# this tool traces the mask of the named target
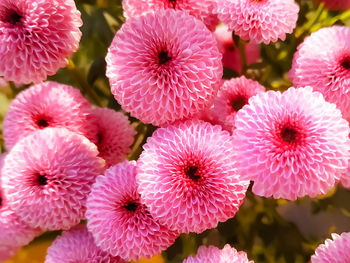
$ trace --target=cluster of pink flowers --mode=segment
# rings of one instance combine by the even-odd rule
[[[201,2],[190,0],[123,0],[124,13],[127,20],[116,35],[106,55],[107,71],[112,93],[124,110],[144,123],[159,126],[143,146],[143,151],[137,161],[126,160],[137,133],[124,113],[91,105],[78,90],[70,86],[44,80],[66,64],[68,58],[78,47],[82,22],[73,0],[3,0],[0,4],[0,74],[5,80],[36,84],[17,94],[4,120],[3,135],[8,152],[0,157],[0,260],[6,260],[44,230],[64,230],[48,250],[45,262],[126,262],[144,257],[149,258],[168,248],[181,233],[200,233],[234,217],[243,201],[251,180],[253,193],[260,196],[295,200],[299,197],[323,194],[340,182],[349,188],[350,130],[350,29],[342,25],[322,29],[308,37],[297,49],[289,75],[294,86],[284,92],[268,91],[258,82],[244,76],[222,81],[223,67],[230,67],[238,72],[242,72],[241,57],[232,38],[232,31],[243,40],[250,41],[245,51],[248,65],[259,60],[259,44],[282,40],[295,29],[299,8],[294,0],[205,0]],[[196,256],[184,259],[184,263],[208,262],[212,263],[250,262],[246,253],[227,245],[223,248],[201,246]],[[348,234],[342,234],[318,248],[311,262],[326,262],[333,255],[349,260],[348,253],[341,252],[350,248]],[[88,226],[78,225],[85,218]],[[226,24],[218,26],[219,20]]]

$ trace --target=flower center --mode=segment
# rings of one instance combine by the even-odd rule
[[[22,16],[15,11],[11,11],[9,15],[5,21],[13,25],[15,25],[21,21],[22,17]]]
[[[295,141],[296,139],[297,131],[295,129],[288,127],[286,127],[282,129],[281,133],[281,137],[284,142],[290,143]]]
[[[39,119],[37,122],[37,125],[41,128],[45,128],[49,126],[49,124],[47,120],[43,119]]]
[[[239,97],[235,98],[232,102],[232,107],[236,112],[243,108],[243,107],[246,103],[246,101],[244,97]]]
[[[176,6],[176,1],[178,0],[168,0],[171,5],[172,3],[173,8],[177,7]]]
[[[47,185],[47,179],[45,175],[37,174],[37,181],[39,185],[44,186],[42,185]]]
[[[135,202],[130,202],[125,206],[124,207],[125,209],[129,211],[134,212],[136,211],[139,205]]]
[[[192,166],[188,167],[188,168],[185,173],[187,177],[193,181],[197,182],[201,177],[200,176],[198,173],[198,167],[196,166]]]
[[[0,209],[2,206],[2,198],[0,196]]]
[[[345,59],[341,64],[341,65],[344,69],[349,70],[350,68],[350,59]]]
[[[103,140],[103,136],[101,132],[100,132],[97,134],[98,142],[96,143],[101,144]]]
[[[171,56],[170,58],[167,51],[162,51],[158,54],[159,66],[162,65],[166,64],[166,63],[172,59]]]

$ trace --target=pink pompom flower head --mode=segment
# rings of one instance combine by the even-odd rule
[[[80,226],[75,228],[68,231],[64,231],[60,237],[59,235],[56,239],[48,249],[46,258],[44,263],[65,263],[69,262],[90,263],[128,263],[119,257],[114,257],[107,253],[103,251],[95,244],[92,234],[84,227],[79,225]]]
[[[232,31],[229,31],[227,25],[221,24],[216,28],[215,33],[216,39],[217,39],[220,52],[223,54],[222,62],[224,67],[230,68],[234,70],[239,73],[242,71],[242,64],[239,50],[236,46],[233,40],[232,35]],[[253,42],[246,43],[245,52],[248,65],[258,61],[260,56],[259,45]]]
[[[0,76],[3,76],[7,80],[15,81],[26,84],[33,82],[38,83],[46,79],[48,75],[54,75],[60,67],[64,67],[67,63],[67,57],[69,57],[77,50],[81,36],[79,28],[82,24],[80,13],[76,8],[74,0],[0,0]]]
[[[311,263],[341,263],[350,262],[350,232],[345,232],[340,235],[334,233],[331,235],[333,239],[326,239],[325,243],[320,245],[316,250],[314,255],[311,258]]]
[[[11,149],[17,141],[35,131],[51,127],[62,127],[74,132],[84,135],[88,137],[95,132],[95,126],[89,121],[91,113],[91,105],[81,94],[79,90],[67,85],[62,84],[55,82],[45,82],[33,86],[23,91],[13,100],[5,117],[4,122],[4,138],[7,149]]]
[[[136,183],[136,161],[126,161],[107,169],[104,176],[99,176],[92,188],[87,204],[87,211],[86,216],[88,220],[88,229],[93,235],[97,245],[103,250],[115,256],[119,256],[126,260],[133,260],[137,261],[140,257],[145,257],[149,258],[159,253],[170,246],[174,242],[179,233],[170,230],[156,221],[149,212],[145,205],[141,202]]]
[[[13,256],[21,246],[27,245],[30,241],[40,233],[41,230],[30,227],[14,212],[12,208],[8,205],[7,198],[4,193],[4,190],[1,183],[2,179],[4,160],[6,154],[2,154],[0,157],[0,260],[1,262]]]
[[[322,93],[326,100],[337,105],[342,112],[344,118],[350,121],[350,32],[350,28],[345,26],[331,26],[333,27],[323,28],[312,34],[298,47],[298,51],[294,55],[292,67],[289,75],[295,87],[311,86],[314,90]]]
[[[96,145],[99,151],[99,156],[106,161],[106,166],[109,167],[125,160],[127,155],[134,140],[134,136],[137,134],[133,127],[130,123],[127,116],[120,112],[117,112],[111,109],[105,108],[95,108],[92,112],[92,118],[96,127],[96,137],[93,141]]]
[[[255,261],[249,261],[247,257],[247,254],[243,251],[237,252],[237,250],[229,245],[230,244],[226,244],[223,249],[220,249],[216,247],[212,246],[207,247],[205,246],[200,246],[198,249],[196,256],[190,256],[182,262],[185,263],[252,263]]]
[[[235,126],[235,120],[237,112],[245,105],[248,104],[249,98],[261,92],[265,92],[265,88],[256,81],[247,78],[243,76],[242,77],[236,78],[229,80],[225,80],[219,91],[218,95],[214,100],[213,114],[215,115],[221,125],[228,131],[232,132]]]
[[[215,0],[203,0],[199,1],[193,0],[123,0],[122,3],[123,5],[124,15],[127,19],[152,11],[157,11],[166,9],[170,9],[181,10],[186,12],[200,20],[207,26],[209,30],[214,31],[218,23],[218,18],[213,12],[214,7],[216,3]]]
[[[320,92],[313,92],[311,87],[297,89],[291,88],[283,93],[271,91],[260,93],[249,100],[249,105],[244,106],[237,114],[234,133],[234,145],[239,157],[237,161],[237,167],[243,178],[254,181],[253,192],[258,195],[267,197],[282,198],[292,200],[307,195],[314,197],[319,194],[325,194],[340,178],[348,166],[350,143],[348,135],[349,131],[348,123],[341,117],[341,113],[334,104],[326,102]]]
[[[98,153],[96,146],[83,136],[61,128],[48,128],[34,132],[18,142],[9,153],[5,160],[3,171],[2,184],[10,206],[26,223],[33,227],[52,230],[67,229],[79,223],[84,216],[86,207],[86,200],[92,185],[99,174],[103,173],[104,162],[101,158],[97,157]]]
[[[123,109],[143,122],[159,126],[168,124],[180,119],[190,118],[211,104],[218,90],[222,75],[221,55],[218,49],[215,37],[201,22],[184,12],[167,9],[128,20],[117,33],[109,50],[106,58],[107,64],[107,75],[110,81],[112,93]]]
[[[275,43],[278,39],[285,40],[287,33],[292,33],[298,18],[299,7],[294,0],[224,0],[217,0],[217,6],[215,11],[218,15],[219,19],[228,25],[229,29],[235,32],[235,34],[244,40],[250,40],[256,43],[262,43],[269,44],[271,41]]]
[[[324,2],[326,8],[330,9],[331,10],[345,10],[350,9],[350,0],[318,0],[318,2]]]
[[[216,227],[218,222],[222,222],[234,216],[243,200],[249,183],[248,181],[242,181],[235,167],[236,158],[231,137],[227,131],[223,131],[219,125],[214,126],[202,121],[193,120],[180,123],[156,130],[144,146],[144,150],[138,161],[138,175],[139,189],[143,201],[147,206],[152,214],[163,224],[174,230],[184,233],[193,232],[200,233],[207,229]]]

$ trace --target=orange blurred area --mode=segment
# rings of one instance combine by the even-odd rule
[[[45,259],[47,248],[51,245],[52,241],[43,241],[39,242],[34,242],[34,243],[22,248],[14,257],[10,260],[5,261],[4,263],[42,263],[46,260]],[[141,259],[136,263],[163,263],[165,262],[161,255],[157,255],[149,259]]]

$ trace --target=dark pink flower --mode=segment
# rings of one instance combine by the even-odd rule
[[[296,87],[312,86],[314,90],[322,93],[326,100],[337,105],[342,112],[344,118],[350,121],[350,32],[350,28],[345,26],[331,26],[333,27],[323,28],[312,34],[298,47],[298,51],[294,55],[293,64],[289,76]]]
[[[350,253],[349,255],[350,247],[350,232],[346,232],[339,235],[334,233],[331,235],[333,239],[326,239],[325,243],[320,245],[316,250],[314,255],[311,258],[311,263],[341,263],[350,262]]]
[[[249,261],[245,252],[241,251],[239,252],[228,244],[226,244],[223,249],[220,249],[216,247],[212,246],[207,247],[205,246],[200,246],[195,257],[191,256],[190,256],[182,262],[185,263],[252,263],[255,261]]]
[[[348,0],[318,0],[318,2],[323,2],[325,3],[325,7],[332,10],[345,10],[350,9],[350,1]]]
[[[269,44],[271,41],[275,43],[278,39],[285,40],[287,33],[292,33],[298,18],[299,7],[294,0],[224,0],[217,0],[217,7],[215,11],[218,15],[219,19],[228,25],[229,29],[244,40],[251,40],[256,43],[262,43]]]
[[[144,146],[144,150],[138,161],[138,175],[139,189],[143,201],[147,206],[154,217],[158,218],[161,223],[176,231],[183,232],[202,232],[207,229],[216,227],[218,222],[222,222],[234,216],[243,200],[249,183],[248,181],[242,181],[235,167],[236,163],[236,155],[233,149],[232,139],[228,132],[222,130],[220,126],[214,126],[202,121],[188,121],[156,130]]]
[[[170,246],[175,240],[179,233],[170,230],[156,221],[149,212],[147,208],[141,201],[136,182],[136,161],[127,162],[127,161],[109,168],[105,173],[105,176],[99,176],[92,188],[92,191],[88,199],[86,216],[88,220],[88,228],[93,235],[97,245],[103,250],[113,255],[118,256],[128,261],[132,259],[136,261],[141,257],[145,257],[149,258],[159,253]]]
[[[107,167],[114,165],[125,160],[127,155],[134,140],[134,136],[137,134],[133,127],[130,123],[127,116],[120,112],[117,112],[111,109],[105,108],[95,108],[92,113],[92,117],[97,129],[96,137],[94,141],[99,151],[99,156],[105,160]]]
[[[33,86],[23,91],[13,100],[5,117],[4,122],[4,135],[5,144],[8,149],[12,148],[18,140],[28,135],[34,131],[43,129],[49,127],[62,127],[74,132],[90,137],[89,135],[95,133],[95,127],[89,121],[91,110],[91,105],[81,94],[79,90],[67,85],[62,84],[55,82],[45,82]]]
[[[213,9],[216,3],[215,0],[203,0],[199,1],[193,0],[123,0],[122,3],[123,5],[124,15],[127,19],[152,11],[157,11],[167,9],[172,9],[181,10],[187,12],[191,15],[202,21],[211,31],[214,31],[217,24],[218,24],[218,20],[217,16],[213,13]]]
[[[9,205],[21,218],[24,222],[33,227],[52,230],[67,229],[79,223],[85,213],[87,196],[98,174],[103,173],[104,161],[97,156],[98,152],[96,146],[83,136],[77,134],[62,128],[47,128],[32,133],[18,142],[7,155],[2,172],[2,185]]]
[[[92,235],[87,231],[86,227],[79,226],[69,231],[65,231],[59,236],[56,239],[48,249],[46,258],[44,263],[65,263],[69,262],[90,263],[128,263],[119,257],[114,257],[107,253],[101,250],[95,243]]]
[[[221,54],[218,49],[215,37],[201,22],[184,12],[168,9],[134,18],[130,18],[117,33],[109,50],[106,58],[107,62],[107,75],[110,81],[112,93],[116,99],[126,111],[143,122],[159,126],[168,124],[180,119],[190,118],[211,104],[218,90],[222,74]]]
[[[38,83],[46,79],[48,75],[54,75],[60,67],[64,67],[67,63],[67,57],[69,57],[77,50],[81,36],[79,28],[82,24],[80,13],[76,8],[74,0],[1,0],[0,5],[0,76],[4,76],[6,80],[10,80],[28,84],[32,82]]]
[[[313,92],[312,87],[297,89],[291,88],[283,93],[271,91],[260,93],[250,99],[249,104],[237,113],[234,134],[234,145],[238,155],[237,167],[243,178],[254,181],[253,192],[258,195],[267,197],[282,198],[292,200],[307,195],[314,197],[319,194],[324,194],[332,188],[346,170],[348,166],[350,143],[348,135],[349,131],[348,123],[341,117],[341,113],[334,104],[326,102],[320,92]]]

